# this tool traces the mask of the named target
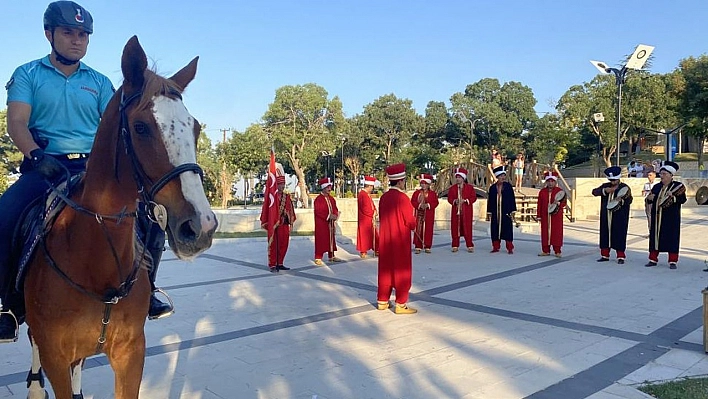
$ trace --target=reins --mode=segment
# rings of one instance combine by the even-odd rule
[[[70,207],[79,213],[93,217],[101,227],[108,243],[117,267],[119,278],[122,282],[117,288],[109,288],[102,296],[75,282],[60,268],[52,257],[47,247],[46,237],[51,229],[46,227],[42,235],[42,247],[47,261],[53,270],[68,284],[76,290],[85,295],[104,304],[101,332],[95,353],[101,352],[106,341],[107,326],[110,322],[111,308],[128,295],[137,279],[137,275],[141,264],[140,260],[144,258],[147,245],[151,238],[146,236],[140,256],[134,256],[132,269],[124,279],[120,259],[110,234],[104,222],[112,221],[119,225],[127,217],[138,218],[138,211],[127,212],[127,205],[118,214],[106,215],[91,211],[78,204],[56,188],[53,184],[49,184],[53,192]],[[131,139],[126,110],[133,102],[142,97],[143,93],[139,91],[126,98],[125,92],[121,90],[121,101],[119,106],[120,120],[120,139],[116,142],[115,173],[115,179],[119,181],[118,172],[118,143],[122,140],[126,155],[130,158],[133,175],[140,201],[144,203],[150,226],[154,223],[158,223],[164,230],[166,226],[166,211],[163,206],[155,203],[155,197],[159,191],[173,179],[188,171],[196,173],[203,179],[203,169],[195,163],[186,163],[173,168],[154,183],[147,174],[137,156]],[[177,96],[181,99],[181,94],[172,88],[170,94]],[[145,188],[147,183],[150,187],[149,192]],[[148,227],[148,231],[153,230]]]

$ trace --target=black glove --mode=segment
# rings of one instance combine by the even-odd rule
[[[30,152],[30,159],[32,167],[43,176],[48,179],[51,179],[60,174],[65,173],[66,169],[58,160],[45,154],[44,150],[38,148]]]

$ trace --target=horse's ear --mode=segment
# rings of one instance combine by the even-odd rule
[[[170,79],[178,85],[183,91],[186,87],[192,81],[196,74],[198,59],[200,58],[197,56],[186,66],[176,73]]]
[[[132,36],[129,40],[123,50],[121,66],[124,79],[124,86],[127,86],[135,90],[142,88],[144,81],[144,73],[147,68],[147,57],[136,36]]]

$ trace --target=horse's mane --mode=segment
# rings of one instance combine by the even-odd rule
[[[154,71],[147,69],[144,73],[144,77],[143,94],[136,108],[140,110],[145,110],[151,107],[151,103],[154,96],[162,94],[167,96],[171,93],[175,94],[179,94],[183,92],[183,88],[179,87],[176,83],[159,75]]]

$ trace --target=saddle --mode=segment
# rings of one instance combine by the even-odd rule
[[[16,292],[22,292],[24,279],[30,262],[38,245],[50,230],[59,214],[66,207],[66,202],[61,199],[59,194],[68,197],[82,181],[84,173],[82,172],[60,183],[53,189],[48,189],[46,193],[29,204],[24,210],[19,222],[14,230],[12,244],[11,264],[16,264],[18,269],[15,285]]]

